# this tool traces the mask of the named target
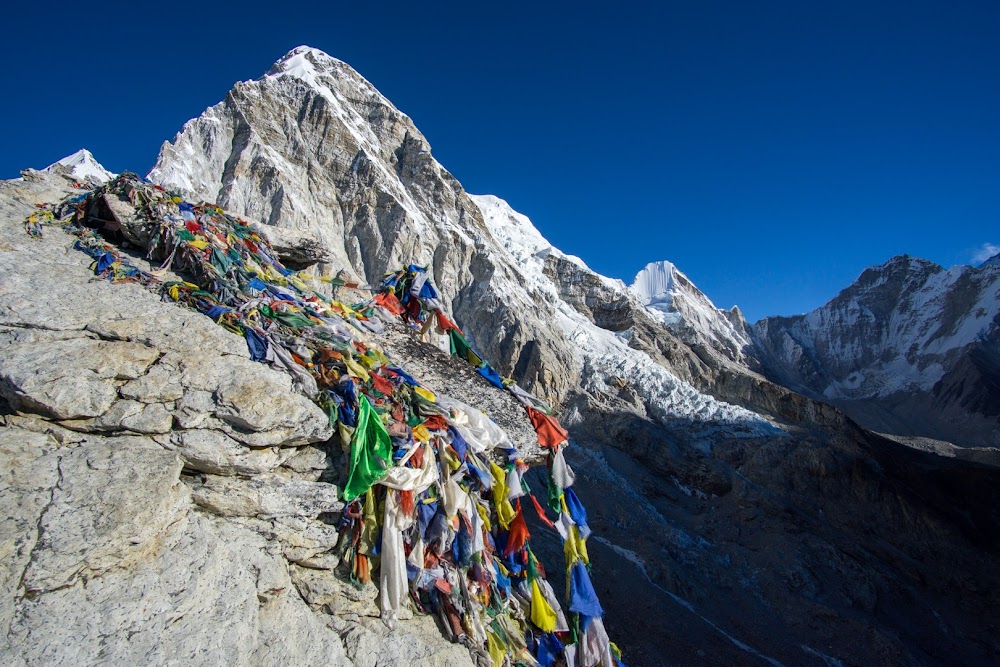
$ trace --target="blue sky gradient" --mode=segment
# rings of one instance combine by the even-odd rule
[[[583,258],[593,269],[628,282],[648,260],[670,259],[723,308],[738,303],[749,319],[808,311],[833,297],[867,267],[904,252],[948,265],[971,262],[986,244],[1000,245],[1000,2],[696,2],[650,3],[260,3],[214,6],[209,3],[19,3],[7,9],[9,30],[1,44],[9,103],[0,107],[0,178],[13,178],[22,167],[40,167],[85,146],[110,170],[148,171],[161,144],[207,107],[221,100],[236,80],[260,77],[278,57],[300,43],[317,47],[351,64],[414,120],[427,137],[438,160],[471,192],[496,194],[527,215],[558,248]]]

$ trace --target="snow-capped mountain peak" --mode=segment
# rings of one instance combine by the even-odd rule
[[[998,253],[983,262],[979,264],[977,268],[983,269],[984,268],[994,266],[1000,266],[1000,253]]]
[[[58,170],[64,170],[81,181],[90,181],[98,183],[103,183],[112,179],[115,175],[102,166],[87,149],[81,149],[76,152],[61,159],[45,168],[44,171],[51,173]]]
[[[682,272],[671,262],[664,260],[647,264],[636,276],[629,288],[646,307],[650,316],[670,327],[691,343],[704,342],[722,352],[729,358],[735,360],[742,358],[744,349],[749,345],[750,341],[745,321],[737,309],[728,311],[717,308],[707,296]]]
[[[268,72],[266,76],[289,76],[298,78],[312,85],[316,85],[316,78],[321,71],[325,71],[344,63],[320,50],[306,45],[301,45],[293,49],[275,63]]]
[[[1000,442],[993,422],[982,421],[982,415],[995,414],[991,391],[996,343],[1000,328],[1000,266],[985,264],[977,268],[962,264],[946,269],[931,261],[902,255],[865,270],[855,282],[822,307],[804,315],[766,318],[755,325],[754,336],[760,358],[772,377],[793,388],[858,408],[857,418],[870,428],[958,440],[966,444],[983,442],[983,432],[994,431],[985,441]]]
[[[674,312],[671,304],[675,287],[674,275],[676,268],[674,264],[665,260],[650,262],[637,274],[630,288],[641,300],[648,307],[666,313]]]

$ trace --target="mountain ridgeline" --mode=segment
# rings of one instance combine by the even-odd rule
[[[753,326],[754,350],[770,378],[805,394],[834,403],[868,428],[903,436],[923,436],[970,447],[1000,447],[1000,265],[990,261],[979,267],[957,266],[947,270],[929,261],[902,255],[863,272],[859,279],[826,305],[803,316],[766,318]]]
[[[316,277],[335,276],[377,284],[386,273],[411,263],[427,267],[445,307],[472,345],[503,374],[558,408],[574,442],[564,456],[576,471],[575,490],[587,505],[591,535],[587,544],[607,629],[632,667],[659,665],[989,664],[1000,660],[995,610],[1000,607],[1000,462],[997,456],[1000,265],[950,269],[904,256],[867,271],[831,303],[805,316],[766,319],[750,327],[738,309],[720,310],[670,262],[649,263],[630,285],[595,273],[582,260],[555,249],[529,220],[496,196],[472,195],[431,154],[430,146],[413,122],[348,65],[315,49],[300,46],[282,57],[262,78],[242,82],[164,145],[148,180],[244,217],[269,237],[286,262]],[[197,546],[208,541],[243,571],[257,571],[268,583],[236,592],[212,572],[184,623],[225,626],[214,602],[242,605],[247,621],[230,635],[247,644],[232,664],[277,664],[279,656],[315,665],[325,651],[339,651],[337,664],[448,664],[460,660],[433,624],[417,613],[394,634],[377,627],[357,589],[326,575],[320,556],[301,552],[325,533],[313,516],[228,515],[220,509],[266,493],[309,469],[325,480],[343,461],[339,446],[313,443],[324,463],[310,468],[305,453],[245,452],[199,422],[201,411],[229,414],[217,377],[182,360],[177,339],[158,330],[139,335],[118,323],[86,329],[88,347],[149,338],[181,369],[166,404],[163,440],[182,456],[171,478],[153,442],[142,453],[162,472],[145,486],[173,496],[164,506],[176,514],[185,494],[211,498],[211,512],[185,515],[183,548],[148,558],[166,573],[214,562]],[[90,590],[107,589],[103,599],[65,585],[44,594],[18,589],[14,573],[2,621],[11,629],[0,651],[23,657],[41,628],[80,627],[68,604],[40,607],[49,596],[80,595],[94,614],[130,604],[128,583],[98,573]],[[77,284],[60,285],[39,266],[12,282],[0,333],[20,342],[35,335],[55,346],[69,334],[35,324],[29,306],[30,276],[44,276],[54,295],[46,309],[76,302]],[[54,179],[104,171],[88,154],[5,184],[0,193],[6,235],[41,196],[52,196]],[[432,369],[453,391],[485,396],[473,372],[449,369],[446,355],[404,333],[390,347],[404,362]],[[66,472],[40,432],[81,433],[110,427],[36,414],[16,423],[46,460],[53,489]],[[529,516],[532,550],[547,567],[554,591],[565,589],[560,535]],[[234,344],[220,328],[185,323],[212,343],[197,353],[235,364]],[[207,664],[178,633],[165,629],[154,656]],[[279,653],[279,634],[312,644],[297,654]],[[542,495],[549,482],[542,466],[523,476]],[[153,297],[136,289],[136,308],[161,313]],[[66,252],[49,234],[30,251]],[[125,300],[101,288],[98,295],[123,313]],[[274,593],[288,582],[309,605]],[[182,525],[177,517],[149,508],[164,527]],[[42,523],[28,512],[18,525],[28,534]],[[46,508],[48,487],[38,486],[31,502]],[[181,326],[178,315],[166,310],[160,326]],[[75,268],[67,278],[98,294]],[[504,404],[483,402],[499,423]],[[73,655],[81,663],[99,654],[88,647]],[[18,550],[26,563],[46,545]],[[209,434],[194,444],[189,423]],[[267,548],[267,563],[245,560]],[[156,603],[185,616],[163,595]],[[123,621],[106,636],[130,632]],[[9,376],[0,352],[0,384]],[[105,641],[90,631],[87,647]]]

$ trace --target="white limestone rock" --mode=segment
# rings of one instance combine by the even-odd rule
[[[8,346],[0,352],[0,393],[14,405],[37,411],[59,419],[97,417],[105,413],[117,398],[116,380],[130,380],[142,375],[158,356],[156,349],[140,344],[75,338]]]
[[[269,518],[285,516],[315,517],[321,513],[341,511],[344,503],[339,500],[337,487],[329,484],[286,479],[272,473],[264,473],[247,479],[204,475],[191,479],[194,502],[211,512],[224,516]]]
[[[292,580],[303,599],[311,605],[318,607],[326,607],[328,612],[338,617],[363,616],[378,618],[380,613],[376,600],[378,596],[378,589],[371,581],[366,586],[345,581],[332,571],[312,569],[291,564],[290,571]]]
[[[181,505],[187,498],[187,490],[179,481],[181,463],[177,457],[150,440],[133,437],[96,438],[64,452],[59,452],[57,485],[53,488],[51,498],[39,521],[40,536],[22,582],[27,592],[33,594],[71,585],[78,578],[88,579],[110,568],[123,568],[157,550],[158,540],[182,510]]]
[[[296,449],[271,447],[261,448],[249,448],[224,433],[215,430],[194,428],[186,430],[174,431],[166,441],[160,441],[164,446],[176,452],[184,463],[185,468],[216,475],[252,475],[270,471],[278,466],[295,453]]]

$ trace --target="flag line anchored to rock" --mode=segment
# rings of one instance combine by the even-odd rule
[[[449,638],[464,643],[481,663],[551,665],[560,657],[569,665],[613,667],[621,658],[602,625],[603,612],[590,578],[586,512],[572,488],[575,475],[563,455],[569,437],[547,405],[495,371],[445,313],[438,294],[424,268],[413,264],[387,276],[368,300],[345,305],[322,287],[345,285],[345,280],[316,278],[283,267],[266,239],[245,221],[211,204],[194,205],[129,173],[25,222],[32,235],[71,210],[77,248],[91,255],[95,274],[115,282],[139,282],[159,289],[163,298],[192,307],[244,339],[252,358],[290,373],[296,387],[322,407],[338,430],[348,463],[341,496],[348,504],[341,519],[341,547],[353,579],[366,583],[377,568],[382,618],[392,626],[410,601],[417,611],[436,614]],[[525,408],[549,463],[547,502],[557,519],[551,520],[522,477],[528,466],[505,432],[480,411],[422,385],[375,346],[369,336],[402,321],[423,334],[434,331],[448,336],[451,353],[468,361],[488,383],[510,392]],[[544,576],[544,569],[532,551],[522,500],[529,501],[543,522],[557,530],[564,541],[567,613]],[[149,258],[161,262],[159,270],[141,271],[121,250],[122,241],[145,248]],[[123,219],[113,210],[125,203],[133,214]],[[167,271],[177,271],[185,280],[164,280]]]

